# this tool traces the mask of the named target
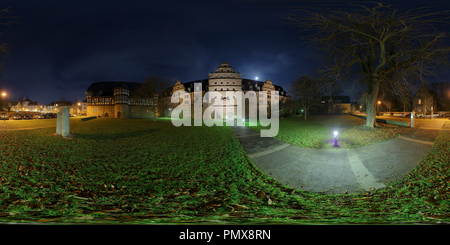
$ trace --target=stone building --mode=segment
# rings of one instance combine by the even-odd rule
[[[147,99],[137,99],[132,96],[132,92],[139,88],[143,84],[132,82],[97,82],[90,85],[86,93],[87,109],[87,116],[96,116],[116,118],[153,118],[153,111],[150,110],[151,101]]]
[[[421,87],[415,95],[412,101],[412,105],[413,111],[417,114],[426,114],[424,115],[431,114],[432,109],[434,111],[438,110],[437,109],[437,97],[434,91],[430,90],[425,86],[421,86]]]
[[[290,98],[286,91],[280,86],[274,85],[270,79],[265,82],[242,78],[241,73],[237,72],[226,62],[222,62],[220,66],[214,71],[209,74],[209,79],[206,79],[183,83],[177,80],[173,87],[169,88],[163,93],[160,105],[160,116],[171,117],[171,111],[176,107],[184,103],[190,107],[191,115],[194,118],[194,111],[195,101],[201,100],[201,108],[197,109],[203,113],[209,106],[218,107],[214,104],[217,99],[221,104],[224,110],[215,109],[215,114],[210,116],[213,118],[229,118],[233,115],[237,116],[237,100],[236,96],[227,96],[227,92],[236,92],[241,91],[245,94],[252,90],[255,94],[248,94],[248,98],[245,101],[244,111],[242,115],[247,118],[250,116],[255,117],[257,116],[259,106],[263,101],[262,90],[267,92],[267,105],[268,110],[267,115],[270,116],[270,107],[272,99],[276,100],[285,104]],[[183,95],[187,97],[178,103],[171,103],[171,95],[182,91],[188,92],[189,96]],[[206,92],[212,91],[220,93],[214,96],[209,103],[204,103],[204,97],[208,102],[209,98],[205,97]],[[253,112],[249,108],[249,103],[257,103],[258,106],[254,114],[249,114]],[[271,99],[271,91],[275,91],[275,97]],[[190,97],[190,101],[185,100]],[[201,96],[199,92],[201,90]]]
[[[55,101],[48,104],[47,103],[45,107],[45,111],[46,111],[50,113],[57,113],[60,109],[60,107],[64,106],[68,106],[68,107],[72,108],[73,107],[73,103],[69,101]],[[72,113],[72,109],[71,109],[71,113]]]
[[[215,96],[214,100],[220,100],[223,106],[223,111],[217,110],[212,117],[225,118],[233,114],[237,116],[237,98],[225,95],[227,91],[233,92],[242,91],[245,93],[251,91],[255,92],[254,97],[250,97],[246,100],[245,109],[247,119],[249,115],[249,103],[262,103],[260,91],[267,91],[268,114],[270,117],[270,101],[274,99],[280,102],[285,102],[291,98],[282,87],[274,84],[269,79],[265,82],[241,78],[241,73],[237,72],[226,62],[222,62],[220,66],[214,71],[209,74],[209,79],[200,80],[183,83],[177,80],[173,86],[168,88],[163,92],[161,97],[158,101],[158,116],[170,117],[173,109],[180,105],[184,105],[190,108],[190,116],[194,117],[193,115],[195,102],[200,100],[201,104],[199,109],[202,113],[213,103],[202,103],[206,92],[211,91],[217,92],[220,94]],[[148,109],[151,104],[151,100],[143,99],[139,101],[131,96],[132,92],[139,88],[143,84],[131,82],[98,82],[90,85],[86,93],[87,107],[87,116],[97,116],[119,118],[153,118],[153,111]],[[171,98],[174,93],[179,99],[180,103],[171,103]],[[271,91],[275,92],[275,97],[271,99]],[[180,95],[182,91],[186,92],[186,95]]]
[[[321,98],[320,104],[318,110],[318,114],[325,115],[334,115],[347,114],[351,112],[351,104],[350,97],[348,96],[325,96]]]

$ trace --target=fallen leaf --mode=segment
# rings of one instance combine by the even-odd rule
[[[389,169],[392,169],[393,167],[394,166],[390,166]]]
[[[352,200],[361,200],[366,199],[370,199],[373,197],[366,197],[362,198],[357,198]]]
[[[348,193],[347,189],[345,192],[344,190],[344,194],[347,194]]]
[[[95,217],[91,215],[85,215],[87,216],[76,217],[73,219],[78,220],[93,220]]]
[[[62,218],[56,218],[52,219],[41,219],[36,222],[48,222],[55,221],[60,219]]]
[[[269,197],[268,200],[268,204],[270,204],[268,205],[273,204],[273,202]]]
[[[231,206],[233,206],[233,207],[241,209],[250,209],[246,206],[237,204],[235,204]]]

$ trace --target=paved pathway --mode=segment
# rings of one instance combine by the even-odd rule
[[[284,184],[295,188],[313,192],[332,193],[341,194],[345,192],[354,193],[362,190],[369,191],[373,188],[377,189],[386,187],[387,182],[398,180],[411,172],[422,160],[431,148],[445,121],[441,119],[433,119],[433,122],[427,125],[427,129],[419,128],[414,128],[407,134],[391,140],[353,149],[325,149],[307,148],[291,145],[274,138],[262,137],[255,131],[243,126],[232,126],[233,131],[244,149],[252,160],[264,173]]]

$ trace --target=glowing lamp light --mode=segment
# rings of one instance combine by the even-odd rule
[[[255,77],[255,80],[258,80],[258,77]]]
[[[334,131],[333,135],[334,133],[334,147],[338,147],[338,131]]]

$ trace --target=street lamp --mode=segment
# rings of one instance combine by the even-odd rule
[[[5,102],[6,93],[4,92],[2,93],[4,104],[3,102],[3,107],[6,107],[6,100]]]
[[[338,131],[334,131],[333,135],[334,133],[334,147],[338,147]]]
[[[378,100],[377,111],[377,115],[379,111],[379,106],[381,102],[379,101]]]

